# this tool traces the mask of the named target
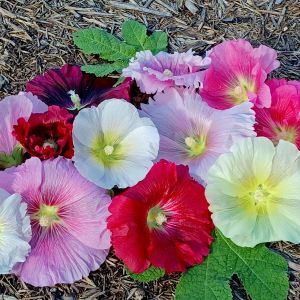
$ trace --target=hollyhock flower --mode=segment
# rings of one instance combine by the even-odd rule
[[[86,178],[92,182],[103,188],[111,188],[116,185],[120,188],[131,186],[142,180],[153,165],[153,161],[157,156],[159,144],[159,136],[157,130],[149,118],[140,118],[137,109],[131,104],[125,101],[116,99],[103,101],[98,107],[87,108],[79,112],[74,121],[73,128],[73,138],[75,153],[73,160],[78,171]]]
[[[21,93],[18,95],[9,96],[0,101],[0,164],[0,168],[7,168],[22,162],[22,151],[19,149],[17,139],[12,135],[13,126],[17,124],[17,120],[22,117],[27,120],[33,111],[35,113],[39,112],[43,112],[47,110],[47,106],[36,97],[29,93]]]
[[[105,261],[110,245],[110,234],[107,229],[106,220],[109,214],[107,209],[110,199],[105,190],[99,188],[82,177],[75,168],[71,160],[61,157],[51,160],[40,161],[37,157],[33,157],[20,166],[0,172],[0,186],[4,188],[11,193],[17,193],[21,195],[23,200],[28,206],[28,214],[30,215],[32,228],[31,251],[25,262],[17,264],[13,269],[13,273],[20,277],[24,281],[34,286],[52,286],[58,283],[71,283],[88,275],[90,271],[95,270]]]
[[[207,202],[204,195],[204,188],[190,177],[187,167],[176,165],[167,161],[161,160],[152,167],[146,178],[113,199],[109,208],[111,215],[108,219],[108,227],[112,233],[112,244],[116,254],[126,265],[131,272],[140,273],[148,269],[151,265],[165,269],[168,273],[185,271],[187,267],[200,264],[209,253],[209,247],[212,241],[211,232],[213,228]]]
[[[109,77],[104,77],[98,78],[92,74],[84,73],[81,71],[80,66],[76,66],[65,64],[61,69],[50,69],[45,74],[37,76],[26,84],[26,91],[29,91],[36,95],[48,105],[55,105],[64,107],[70,110],[77,110],[90,105],[96,105],[105,99],[118,98],[129,100],[129,92],[131,81],[127,80],[115,88],[113,86],[117,80]]]
[[[9,273],[15,264],[20,262],[24,262],[30,249],[29,241],[31,237],[30,219],[26,214],[27,205],[25,203],[21,203],[21,197],[17,194],[10,195],[4,190],[0,188],[0,274],[5,274]]]
[[[221,155],[209,171],[206,195],[214,223],[225,235],[241,246],[253,247],[260,243],[283,240],[295,243],[300,243],[300,167],[300,153],[294,144],[281,140],[275,148],[270,140],[264,137],[244,139],[233,145],[229,153]]]
[[[203,85],[200,93],[204,100],[212,107],[219,109],[226,109],[246,101],[251,101],[258,107],[270,107],[271,103],[271,97],[269,88],[265,83],[268,74],[273,70],[279,67],[279,63],[277,59],[277,55],[275,50],[262,45],[257,48],[253,48],[249,42],[240,39],[235,41],[226,41],[214,47],[210,53],[211,63],[205,74]]]
[[[255,108],[256,116],[256,120],[255,129],[258,136],[265,136],[272,140],[274,144],[278,144],[279,140],[281,139],[289,141],[297,145],[298,149],[300,149],[300,82],[292,81],[288,81],[284,79],[274,79],[266,82],[270,88],[272,97],[272,103],[270,108]]]
[[[154,97],[155,101],[151,100],[148,105],[142,104],[142,111],[141,115],[150,117],[158,129],[160,136],[160,146],[158,159],[167,159],[178,164],[188,165],[191,173],[193,177],[199,180],[205,180],[208,169],[212,165],[219,155],[229,150],[233,140],[254,135],[253,124],[254,126],[254,112],[251,110],[252,104],[247,102],[227,110],[217,110],[210,107],[203,101],[197,93],[184,89],[180,91],[174,88],[169,88],[163,93],[159,93]]]
[[[18,123],[14,127],[14,134],[16,138],[29,154],[43,159],[48,159],[56,157],[60,155],[68,158],[72,158],[74,153],[73,149],[72,134],[72,124],[70,123],[73,117],[67,110],[56,106],[49,106],[48,111],[43,113],[33,113],[27,121],[23,118],[18,119]]]
[[[136,80],[138,86],[143,93],[151,94],[163,91],[166,87],[181,86],[198,88],[203,80],[204,71],[210,63],[210,59],[195,55],[193,51],[189,50],[188,52],[182,53],[175,52],[174,54],[163,52],[153,55],[151,51],[147,50],[136,53],[136,58],[132,60],[127,68],[123,69],[122,75],[125,77],[130,77]]]

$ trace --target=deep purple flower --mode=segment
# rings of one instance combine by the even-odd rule
[[[98,78],[92,74],[84,73],[81,71],[80,66],[65,64],[61,69],[51,69],[43,75],[39,75],[37,76],[26,84],[26,91],[31,92],[48,105],[55,105],[64,107],[70,110],[78,110],[84,107],[92,105],[97,105],[102,101],[106,99],[115,98],[124,99],[129,101],[129,92],[131,81],[127,79],[123,83],[116,87],[112,87],[116,82],[116,78],[104,77]]]

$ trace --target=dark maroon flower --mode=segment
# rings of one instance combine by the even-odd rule
[[[116,87],[113,87],[117,80],[116,78],[104,77],[98,78],[92,74],[84,73],[81,71],[80,66],[76,66],[65,64],[61,69],[50,69],[49,71],[42,75],[37,76],[26,84],[26,91],[31,92],[48,105],[55,105],[66,108],[70,110],[78,110],[85,106],[94,105],[98,105],[102,100],[114,98],[129,100],[129,91],[131,83],[131,79],[126,79],[123,83]]]
[[[23,118],[19,118],[17,125],[14,126],[13,134],[20,143],[31,156],[35,156],[41,159],[47,159],[54,158],[60,155],[68,158],[72,158],[74,153],[72,138],[72,126],[71,121],[73,117],[66,109],[55,106],[49,106],[48,111],[43,113],[33,113],[27,121]]]

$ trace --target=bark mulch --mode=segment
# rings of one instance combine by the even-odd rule
[[[75,48],[72,42],[72,33],[80,28],[95,27],[102,27],[115,34],[119,33],[120,24],[127,19],[135,19],[146,24],[150,30],[155,29],[165,30],[169,34],[170,51],[184,51],[192,47],[195,51],[202,54],[214,45],[227,39],[242,38],[248,39],[253,45],[266,44],[278,50],[281,67],[274,73],[274,77],[288,77],[292,79],[300,79],[300,0],[282,0],[207,0],[203,1],[193,0],[134,0],[124,1],[90,0],[0,0],[0,98],[24,89],[26,81],[52,67],[60,66],[67,62],[80,64],[96,61],[91,57],[87,57]],[[122,265],[111,253],[104,265],[88,277],[71,285],[59,285],[53,288],[34,288],[18,280],[12,275],[0,276],[0,299],[12,300],[16,299],[63,299],[67,300],[78,299],[137,299],[173,299],[175,288],[179,275],[168,276],[149,284],[140,284],[132,280],[125,272]],[[270,246],[286,257],[289,262],[290,289],[288,300],[300,300],[300,246],[287,243],[277,243]],[[237,279],[233,279],[232,283],[234,299],[243,300],[249,299]]]

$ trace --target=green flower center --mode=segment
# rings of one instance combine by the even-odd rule
[[[163,72],[163,76],[164,75],[168,77],[172,77],[173,76],[173,72],[169,69],[165,69]]]
[[[128,148],[123,144],[119,142],[119,138],[116,134],[108,133],[109,134],[101,135],[97,136],[94,140],[91,147],[91,156],[98,162],[102,164],[106,167],[110,167],[115,165],[119,163],[125,159],[128,152]]]
[[[206,146],[206,138],[203,136],[196,138],[190,137],[186,137],[185,139],[185,143],[187,147],[187,150],[189,154],[189,156],[194,157],[201,155],[205,150]]]
[[[155,206],[149,210],[147,217],[147,224],[150,229],[162,229],[163,226],[166,221],[167,223],[167,216],[165,212],[158,206]]]
[[[254,202],[255,205],[257,205],[261,204],[266,201],[267,201],[271,193],[261,184],[259,184],[256,189],[252,192],[249,192],[249,194],[252,198]]]
[[[50,147],[56,151],[58,150],[58,146],[56,142],[53,140],[50,139],[46,140],[43,144],[43,148]]]
[[[291,142],[291,143],[295,143],[297,138],[297,130],[293,127],[276,126],[274,129],[276,136],[275,144],[277,144],[278,143],[280,139]]]
[[[81,104],[80,102],[81,100],[78,94],[76,94],[75,90],[71,90],[68,92],[68,96],[69,94],[72,102],[73,102],[75,109],[80,110],[81,108]]]
[[[41,227],[47,228],[60,221],[60,217],[58,216],[58,212],[59,208],[57,206],[53,206],[44,204],[42,204],[39,209],[39,211],[35,214],[34,219],[38,221]]]

